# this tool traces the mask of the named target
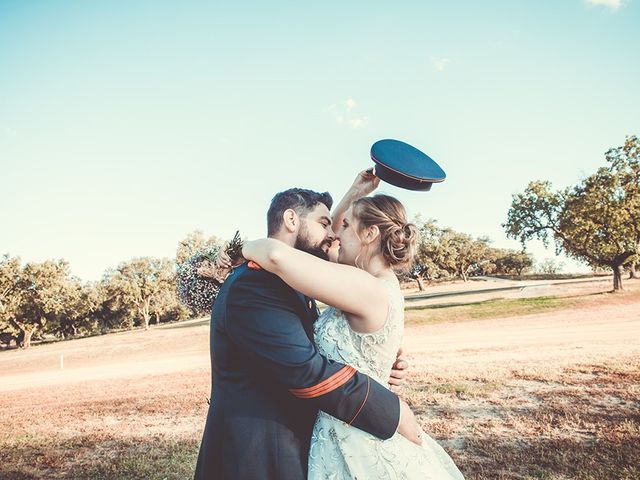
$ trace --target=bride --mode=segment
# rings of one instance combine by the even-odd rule
[[[333,224],[339,244],[337,263],[331,263],[270,238],[246,242],[242,250],[242,256],[280,277],[295,290],[329,305],[314,324],[314,338],[320,353],[330,359],[350,365],[386,386],[402,338],[404,323],[404,302],[394,270],[410,264],[414,254],[417,234],[415,225],[407,222],[405,210],[399,201],[387,195],[366,196],[378,187],[379,179],[367,171],[360,173],[350,189],[334,211]],[[421,431],[422,445],[418,446],[397,433],[389,440],[381,440],[320,411],[315,424],[309,454],[309,479],[463,479],[463,475],[440,445],[425,433]]]

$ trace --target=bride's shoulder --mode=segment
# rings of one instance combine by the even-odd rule
[[[391,276],[379,277],[379,280],[389,295],[390,308],[397,307],[399,304],[404,302],[404,296],[403,296],[400,283],[395,275]]]
[[[401,293],[401,288],[400,283],[395,275],[383,275],[385,276],[376,277],[382,286],[388,291],[396,293]]]

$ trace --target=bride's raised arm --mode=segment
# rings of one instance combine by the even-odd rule
[[[368,169],[358,174],[352,185],[335,208],[332,214],[332,224],[337,228],[342,224],[345,214],[355,200],[366,196],[375,190],[378,186],[381,180],[373,174],[373,169]]]
[[[308,296],[355,316],[359,331],[375,331],[383,325],[387,315],[390,301],[386,290],[379,280],[367,272],[351,266],[332,263],[291,247],[277,239],[267,238],[258,240],[245,242],[242,251],[244,257],[257,263],[263,268],[279,276],[290,286]]]

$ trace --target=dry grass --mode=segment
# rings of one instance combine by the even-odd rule
[[[557,371],[547,377],[518,370],[501,378],[468,378],[463,375],[429,378],[418,373],[401,392],[414,408],[424,429],[446,447],[468,479],[640,479],[640,359],[628,358],[615,363],[577,366]],[[6,396],[0,403],[4,425],[11,426],[0,433],[0,479],[182,479],[191,478],[206,410],[207,385],[201,380],[205,372],[179,376],[154,376],[135,381],[111,381],[107,387],[100,381],[71,388],[57,387],[46,391],[30,390]]]
[[[207,407],[208,385],[208,373],[201,371],[188,374],[143,377],[133,381],[127,380],[86,382],[75,386],[28,390],[5,394],[0,403],[4,425],[11,425],[0,432],[0,478],[5,479],[159,479],[183,479],[192,477],[198,447]]]
[[[446,378],[424,379],[404,388],[404,395],[413,406],[424,429],[446,446],[468,479],[640,479],[640,358],[626,358],[614,363],[593,365],[578,365],[553,372],[547,376],[516,371],[499,379]]]
[[[495,352],[477,353],[481,368],[470,368],[464,357],[472,347],[460,350],[455,354],[440,350],[436,359],[423,352],[414,357],[410,382],[399,391],[415,410],[424,429],[445,446],[468,479],[584,479],[639,479],[640,471],[640,350],[628,351],[611,336],[607,354],[601,353],[554,362],[536,355],[510,363],[495,357]],[[90,379],[77,383],[63,383],[6,390],[0,398],[0,479],[186,479],[192,476],[207,408],[209,372],[193,361],[207,355],[206,326],[196,322],[187,328],[170,328],[116,335],[38,347],[29,352],[7,352],[0,354],[0,368],[26,374],[37,371],[38,365],[58,357],[62,348],[70,364],[98,366],[114,360],[130,362],[130,370],[149,368],[150,358],[186,364],[172,374],[160,373],[166,364],[148,374],[123,373],[119,378]],[[625,295],[589,295],[567,299],[538,300],[535,319],[550,318],[538,307],[553,304],[552,312],[568,307],[593,316],[623,306],[630,312],[640,311],[637,285]],[[409,336],[425,338],[445,334],[448,328],[424,325],[408,330]],[[530,303],[488,303],[492,315],[530,305]],[[432,315],[440,310],[456,320],[456,307],[414,311]],[[484,321],[479,323],[502,333],[511,323]],[[584,325],[572,320],[561,327],[576,332]],[[478,324],[464,323],[464,327],[484,332]],[[577,353],[590,350],[584,338]],[[513,355],[509,349],[500,355]]]

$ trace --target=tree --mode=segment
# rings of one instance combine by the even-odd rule
[[[635,279],[640,278],[640,263],[638,260],[638,256],[637,256],[630,262],[629,267],[629,278],[631,279]]]
[[[155,318],[155,323],[159,325],[161,321],[182,320],[189,318],[191,313],[189,309],[182,304],[179,299],[175,287],[175,274],[163,276],[160,281],[163,283],[160,287],[151,305],[151,313]]]
[[[496,268],[496,273],[501,274],[516,274],[520,276],[525,272],[533,267],[533,258],[530,253],[523,251],[504,250],[500,249],[498,251],[494,261]]]
[[[124,320],[128,319],[134,323],[137,321],[148,329],[153,310],[160,312],[156,302],[161,303],[166,295],[175,295],[175,282],[174,263],[166,259],[156,259],[148,257],[141,257],[120,264],[117,269],[108,271],[105,276],[103,288],[106,292],[106,304],[102,311],[102,315],[117,312],[123,315]]]
[[[556,260],[552,258],[545,258],[538,266],[538,270],[541,274],[550,275],[554,275],[560,272],[563,267],[563,262],[556,262]]]
[[[436,225],[436,221],[432,219],[422,221],[420,217],[416,217],[413,223],[418,227],[418,242],[416,254],[413,265],[410,271],[410,276],[416,280],[421,291],[424,290],[424,279],[431,280],[448,275],[447,271],[441,267],[443,263],[444,252],[441,250],[439,240],[440,230]]]
[[[97,286],[97,290],[100,300],[99,307],[96,313],[96,318],[100,326],[100,330],[104,333],[110,330],[120,328],[128,329],[133,328],[138,314],[134,309],[130,309],[130,305],[126,304],[123,300],[124,296],[122,295],[119,277],[115,269],[110,269],[105,272],[102,280]]]
[[[423,279],[431,280],[437,278],[458,277],[466,282],[469,276],[486,274],[492,272],[494,268],[490,256],[491,250],[489,246],[490,240],[484,237],[474,240],[470,235],[458,232],[448,228],[442,229],[436,226],[436,220],[428,220],[424,222],[417,216],[414,222],[418,228],[418,245],[417,252],[412,269],[412,277],[417,280],[420,289],[424,290]]]
[[[0,330],[11,329],[13,334],[19,332],[15,327],[14,321],[19,307],[22,295],[20,288],[20,282],[22,271],[21,261],[19,257],[10,257],[7,253],[0,258]]]
[[[176,254],[176,263],[178,267],[183,264],[186,260],[195,255],[202,252],[214,250],[217,252],[222,245],[222,241],[215,235],[205,239],[203,232],[199,230],[195,230],[187,235],[187,237],[179,242],[178,248]]]
[[[546,246],[552,238],[556,246],[556,253],[565,252],[568,256],[586,262],[593,267],[607,267],[613,271],[613,291],[623,290],[622,273],[624,265],[630,262],[640,252],[640,197],[638,185],[637,156],[637,139],[631,138],[619,149],[613,149],[606,153],[611,165],[610,169],[603,167],[572,188],[554,192],[549,182],[539,181],[531,182],[522,194],[514,195],[506,223],[503,225],[509,237],[519,239],[523,245],[532,238],[539,238]]]
[[[58,315],[50,319],[47,326],[48,330],[63,338],[70,338],[95,331],[97,318],[97,313],[99,310],[103,299],[96,284],[89,283],[84,284],[78,279],[74,277],[70,277],[63,283],[61,294],[64,300],[62,308]]]
[[[65,303],[64,286],[66,281],[70,276],[68,263],[64,260],[50,261],[39,263],[27,263],[22,270],[18,285],[21,294],[20,303],[15,316],[11,321],[20,332],[19,336],[20,346],[27,349],[31,344],[32,337],[38,330],[43,331],[50,320],[57,318],[65,310]]]
[[[640,222],[640,142],[637,136],[633,135],[626,138],[623,146],[612,148],[605,153],[606,160],[610,165],[610,169],[616,172],[620,177],[621,184],[632,210],[631,214],[636,220],[636,222]],[[636,255],[629,261],[630,278],[640,278],[640,255]]]
[[[445,258],[442,267],[451,273],[459,277],[465,282],[467,281],[469,276],[482,271],[482,266],[486,261],[489,245],[489,238],[479,238],[475,240],[468,234],[460,233],[450,229],[445,229],[440,236],[440,242],[445,253]]]
[[[29,348],[33,337],[37,333],[51,332],[66,338],[78,334],[80,329],[90,330],[91,313],[95,311],[99,303],[92,285],[83,285],[80,280],[70,275],[68,263],[62,260],[37,263],[28,263],[22,268],[19,259],[5,255],[0,262],[0,327],[5,328],[9,324],[17,334],[17,343],[24,348]]]

